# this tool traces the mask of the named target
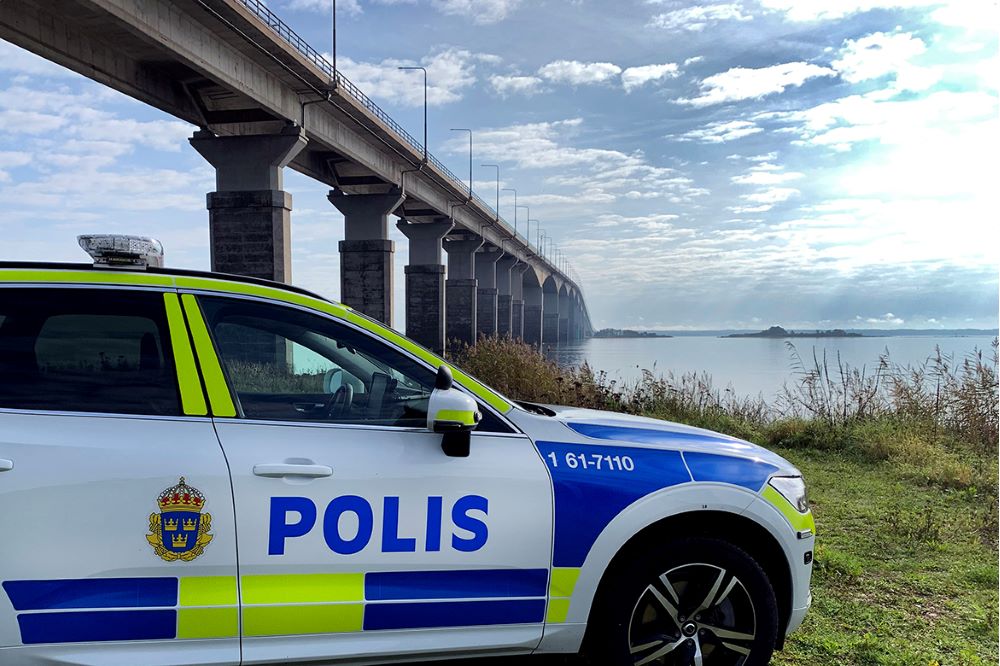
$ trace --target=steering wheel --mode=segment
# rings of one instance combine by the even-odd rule
[[[324,419],[336,419],[346,417],[349,413],[353,401],[354,391],[353,387],[349,384],[344,384],[338,388],[327,402],[324,409]]]

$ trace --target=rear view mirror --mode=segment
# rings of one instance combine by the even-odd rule
[[[441,366],[438,371],[435,386],[428,401],[427,428],[443,435],[442,448],[446,455],[457,457],[468,457],[470,450],[471,434],[478,424],[481,418],[476,400],[454,388],[452,374],[446,366]]]

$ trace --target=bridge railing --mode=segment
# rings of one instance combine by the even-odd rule
[[[336,69],[328,59],[309,44],[269,8],[263,0],[239,0],[240,3],[253,13],[279,37],[325,73],[332,80],[336,79],[336,89],[346,92],[420,154],[424,152],[424,146],[400,125],[357,86]],[[448,177],[459,190],[466,191],[468,186],[437,158],[428,152],[428,161]],[[486,210],[491,212],[510,231],[511,225],[489,204],[473,191],[472,198]],[[523,234],[517,234],[529,251],[537,252]]]

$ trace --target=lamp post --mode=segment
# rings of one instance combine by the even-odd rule
[[[427,165],[428,159],[428,139],[427,135],[428,131],[428,90],[427,69],[421,66],[401,66],[396,69],[403,70],[419,70],[423,72],[424,95],[423,122],[423,163]]]
[[[517,222],[517,190],[513,188],[503,188],[502,192],[503,191],[508,192],[514,192],[515,211],[514,216],[514,222],[515,236],[516,238]]]
[[[535,221],[536,225],[536,230],[539,223],[538,219],[528,219],[527,226],[526,237],[526,241],[528,246],[530,250],[530,223]],[[536,245],[536,251],[537,249],[537,243]]]
[[[468,196],[470,202],[473,197],[473,133],[471,129],[467,128],[451,128],[450,131],[457,131],[468,132],[469,136],[469,192]]]
[[[331,4],[332,22],[332,52],[331,52],[333,71],[332,76],[331,87],[332,91],[337,89],[337,0],[332,0]]]
[[[530,209],[528,205],[519,205],[515,203],[515,215],[516,217],[516,212],[518,208],[522,208],[527,210],[526,218],[530,218]],[[526,242],[528,242],[527,237],[526,238]]]
[[[499,165],[493,164],[481,164],[481,167],[488,167],[496,169],[496,206],[495,210],[496,214],[496,222],[499,223],[500,219],[499,207],[500,189],[500,169]],[[516,220],[515,222],[515,235],[516,233]]]

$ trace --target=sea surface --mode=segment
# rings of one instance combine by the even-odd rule
[[[711,376],[715,388],[722,390],[730,388],[738,395],[773,398],[787,382],[792,383],[796,378],[793,355],[785,340],[761,338],[726,338],[706,336],[686,336],[666,338],[593,338],[549,352],[550,357],[563,365],[577,366],[585,362],[596,372],[605,371],[610,379],[632,383],[641,377],[644,368],[657,375],[707,372]],[[832,372],[838,357],[849,366],[876,369],[880,354],[887,352],[892,363],[902,365],[918,365],[934,355],[936,347],[959,362],[978,347],[988,359],[992,356],[992,336],[953,336],[949,337],[901,336],[896,337],[824,338],[802,338],[790,340],[806,365],[811,366],[814,352],[821,359],[825,350]]]

